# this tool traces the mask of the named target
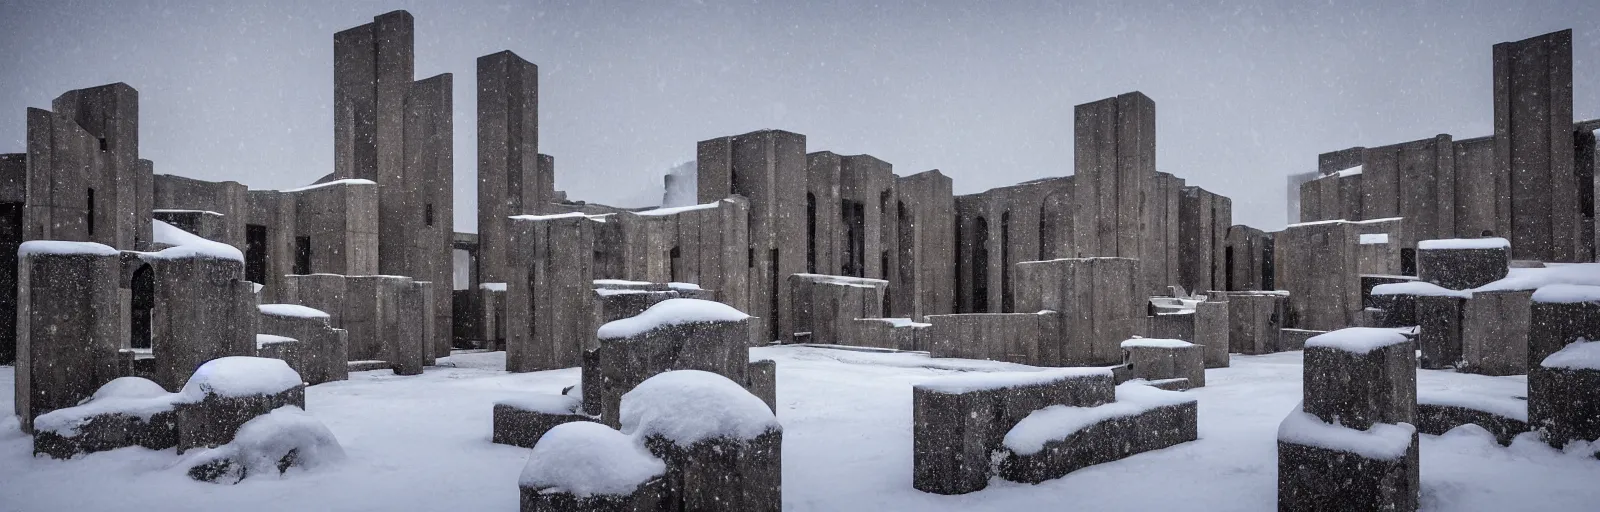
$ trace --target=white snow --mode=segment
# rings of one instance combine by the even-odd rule
[[[340,179],[318,184],[314,184],[298,188],[284,190],[281,192],[299,192],[334,186],[347,185],[377,185],[374,181],[363,179]]]
[[[278,463],[291,451],[295,452],[295,467],[307,470],[313,470],[345,460],[346,454],[331,430],[311,415],[296,406],[284,406],[245,422],[239,429],[230,443],[187,456],[177,466],[186,472],[189,467],[222,459],[233,459],[245,467],[248,479],[279,478]]]
[[[1406,423],[1393,424],[1377,423],[1367,430],[1359,430],[1327,423],[1298,406],[1280,423],[1277,440],[1308,446],[1353,453],[1370,459],[1391,460],[1404,457],[1410,446],[1411,439],[1416,431],[1415,427]]]
[[[556,415],[573,413],[580,405],[581,395],[571,395],[549,394],[530,394],[496,401],[497,405],[506,405],[521,410]],[[580,385],[573,389],[582,389]]]
[[[1363,245],[1382,244],[1387,244],[1389,241],[1389,235],[1385,233],[1378,233],[1374,234],[1363,234],[1359,235],[1359,243]]]
[[[1365,354],[1377,349],[1392,345],[1406,342],[1407,338],[1399,330],[1388,328],[1377,328],[1355,327],[1342,329],[1311,337],[1305,344],[1305,348],[1318,347],[1329,348],[1357,354]]]
[[[1360,175],[1363,173],[1363,166],[1357,166],[1342,170],[1319,177],[1319,179],[1332,177],[1335,178],[1342,178]]]
[[[151,213],[197,213],[207,215],[222,217],[224,215],[218,212],[206,210],[184,209],[152,209]]]
[[[201,365],[189,379],[181,391],[180,403],[198,403],[208,395],[216,395],[226,397],[239,397],[280,393],[303,383],[301,376],[280,359],[240,356],[228,356],[209,361]]]
[[[647,286],[655,284],[647,281],[636,281],[617,279],[594,279],[593,284],[598,287],[619,286]]]
[[[152,219],[152,238],[155,243],[173,246],[153,253],[145,253],[145,257],[161,259],[203,258],[244,261],[243,253],[233,246],[203,238],[159,220]]]
[[[258,349],[271,345],[285,343],[298,343],[296,339],[284,336],[268,334],[256,334],[256,345]]]
[[[597,331],[597,338],[608,339],[629,337],[661,327],[696,322],[737,321],[747,319],[748,315],[728,305],[712,301],[682,298],[674,298],[657,303],[636,316],[617,320],[602,325]]]
[[[668,288],[675,290],[702,290],[701,286],[695,283],[675,282],[668,282]]]
[[[1159,407],[1182,404],[1196,401],[1195,397],[1179,392],[1162,390],[1139,382],[1129,382],[1116,386],[1116,401],[1093,407],[1079,407],[1056,405],[1035,411],[1023,419],[1004,436],[1003,443],[1006,448],[1020,455],[1036,455],[1049,442],[1064,439],[1081,430],[1100,422],[1115,418],[1134,416]]]
[[[1147,348],[1164,348],[1171,349],[1193,347],[1192,343],[1185,341],[1174,339],[1144,338],[1133,338],[1121,342],[1120,348],[1132,348],[1136,347]]]
[[[485,290],[499,292],[503,292],[507,291],[507,283],[501,282],[495,282],[493,283],[480,283],[479,288]]]
[[[264,315],[283,317],[308,318],[330,318],[329,314],[320,310],[301,305],[291,304],[262,304],[258,306],[259,312]]]
[[[1507,394],[1493,395],[1479,391],[1473,391],[1458,389],[1430,389],[1419,386],[1417,394],[1417,404],[1423,404],[1458,407],[1487,412],[1521,421],[1527,422],[1527,401]],[[1517,393],[1526,394],[1525,387]]]
[[[1452,250],[1475,249],[1503,249],[1511,247],[1509,242],[1506,238],[1491,237],[1485,238],[1439,239],[1418,241],[1418,250]]]
[[[1061,368],[1032,371],[1006,372],[970,372],[926,381],[916,384],[915,388],[942,394],[959,394],[977,391],[1014,388],[1024,386],[1043,384],[1069,379],[1097,376],[1111,376],[1110,368]]]
[[[1540,287],[1531,295],[1532,302],[1547,303],[1563,303],[1600,302],[1600,286],[1588,285],[1558,284],[1553,284]]]
[[[1410,281],[1401,283],[1387,283],[1374,286],[1371,292],[1374,295],[1405,295],[1428,296],[1440,296],[1466,298],[1470,298],[1472,293],[1468,291],[1461,291],[1445,288],[1436,284],[1424,281]]]
[[[668,291],[662,290],[651,290],[629,289],[599,288],[593,289],[598,295],[603,296],[628,295],[633,294],[665,293]]]
[[[1547,368],[1554,368],[1584,370],[1600,370],[1600,341],[1591,341],[1581,338],[1547,357],[1541,362],[1541,366]]]
[[[118,250],[102,244],[91,242],[82,242],[47,240],[35,240],[23,242],[18,249],[18,255],[23,258],[35,254],[46,254],[65,255],[80,254],[102,256],[115,256],[119,254]]]
[[[661,216],[672,215],[692,211],[718,208],[721,202],[720,200],[715,202],[687,206],[660,208],[650,210],[635,212],[637,215],[646,216]]]
[[[890,326],[894,328],[909,327],[917,328],[924,327],[928,327],[932,325],[931,323],[926,323],[916,322],[909,318],[873,318],[867,320],[875,320],[890,324]]]
[[[631,437],[602,424],[591,422],[572,422],[556,426],[543,435],[532,450],[519,480],[521,486],[539,489],[542,493],[565,492],[580,497],[599,495],[624,495],[632,493],[638,486],[664,474],[666,468],[664,462],[653,456]]]
[[[1471,291],[1534,290],[1552,284],[1566,284],[1600,286],[1600,263],[1557,264],[1551,263],[1542,268],[1510,268],[1507,277],[1474,289]]]
[[[88,399],[78,406],[55,410],[39,416],[34,420],[34,428],[38,431],[53,432],[64,437],[78,436],[78,428],[92,417],[105,414],[118,413],[136,417],[148,422],[155,414],[174,410],[174,394],[167,392],[159,385],[150,380],[138,377],[119,377],[102,386]]]
[[[659,436],[680,446],[688,446],[702,440],[719,438],[748,441],[772,430],[782,430],[782,426],[765,403],[738,384],[719,374],[695,370],[680,370],[661,373],[647,379],[621,398],[620,413],[622,432],[642,438]]]
[[[563,213],[544,215],[524,215],[510,216],[511,219],[520,220],[529,220],[538,221],[570,218],[585,217],[590,217],[590,215],[580,212],[568,212]]]
[[[877,287],[883,285],[887,285],[888,281],[882,279],[818,274],[802,273],[797,273],[792,275],[805,278],[817,282],[831,284],[851,286],[870,287]]]

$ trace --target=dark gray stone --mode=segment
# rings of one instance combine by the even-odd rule
[[[747,381],[744,386],[752,394],[762,399],[776,415],[777,409],[777,371],[776,362],[772,360],[758,360],[750,363],[747,373]]]
[[[1281,329],[1286,325],[1285,320],[1288,310],[1289,298],[1284,294],[1268,292],[1226,292],[1224,295],[1228,303],[1229,323],[1228,345],[1231,352],[1254,355],[1272,353],[1279,351],[1281,342]]]
[[[492,442],[525,448],[533,448],[544,434],[559,424],[581,421],[593,421],[594,418],[579,411],[579,403],[574,398],[564,411],[531,409],[519,406],[515,400],[495,404],[493,408],[493,421]],[[549,397],[555,399],[564,397]]]
[[[1464,302],[1462,313],[1462,363],[1458,367],[1459,371],[1497,376],[1526,374],[1528,369],[1528,341],[1531,307],[1531,291],[1493,291],[1475,293]]]
[[[642,512],[672,510],[680,504],[669,494],[666,478],[657,478],[642,484],[629,495],[594,495],[581,497],[565,492],[553,492],[549,490],[526,487],[520,487],[520,511],[525,512]]]
[[[44,454],[57,459],[68,459],[77,455],[111,450],[131,446],[140,446],[153,450],[165,450],[177,445],[178,435],[175,411],[153,413],[148,421],[136,415],[118,412],[97,415],[90,418],[77,428],[77,435],[68,437],[55,432],[37,431],[34,437],[34,455]]]
[[[782,509],[782,431],[774,429],[749,440],[714,438],[700,441],[688,446],[680,446],[658,436],[645,437],[645,445],[652,454],[664,460],[667,465],[666,485],[668,495],[676,498],[675,510],[718,511],[777,511]]]
[[[1339,511],[1372,510],[1412,511],[1417,509],[1420,489],[1418,446],[1417,438],[1414,433],[1411,445],[1405,457],[1390,460],[1369,458],[1353,453],[1278,441],[1278,511]]]
[[[662,301],[680,297],[680,293],[672,290],[658,290],[654,291],[636,290],[598,290],[597,305],[599,309],[599,321],[603,323],[638,315],[651,306]]]
[[[1510,251],[1503,248],[1498,249],[1425,249],[1416,251],[1418,276],[1421,280],[1455,290],[1475,288],[1506,277],[1509,271]]]
[[[1551,368],[1540,366],[1532,369],[1528,376],[1529,422],[1533,428],[1539,430],[1547,443],[1559,448],[1571,441],[1594,441],[1600,438],[1600,370],[1560,368]]]
[[[1600,340],[1600,302],[1543,302],[1535,300],[1531,304],[1528,337],[1528,368],[1535,368],[1547,357],[1579,339]]]
[[[1419,327],[1417,339],[1421,353],[1419,362],[1422,369],[1439,369],[1455,367],[1462,361],[1462,331],[1464,323],[1463,310],[1465,299],[1448,296],[1420,296],[1415,298],[1416,310]]]
[[[177,450],[180,454],[190,449],[215,447],[231,442],[240,427],[250,420],[286,405],[293,405],[303,409],[306,404],[303,384],[276,394],[239,397],[226,397],[207,393],[201,401],[194,403],[178,404],[176,418],[178,431]]]
[[[1528,422],[1487,411],[1454,405],[1446,405],[1419,403],[1416,410],[1416,427],[1421,434],[1441,435],[1461,425],[1470,424],[1478,425],[1494,435],[1499,444],[1508,446],[1517,435],[1531,430]]]
[[[1328,331],[1320,331],[1285,328],[1281,329],[1280,342],[1280,349],[1287,351],[1303,350],[1306,341],[1315,336],[1326,333]]]
[[[98,249],[100,253],[24,253],[19,271],[17,341],[18,355],[15,374],[14,408],[24,432],[32,432],[32,419],[50,411],[74,406],[93,395],[101,386],[120,376],[118,361],[119,334],[118,279],[118,257],[110,248],[102,245],[83,244],[80,249]]]
[[[648,378],[664,372],[676,370],[701,370],[718,374],[738,383],[749,383],[747,373],[750,368],[747,345],[750,327],[746,321],[694,322],[663,326],[626,338],[600,339],[592,361],[585,357],[583,374],[584,398],[586,402],[593,401],[595,408],[585,407],[585,411],[601,418],[601,422],[616,428],[620,426],[620,404],[623,395]]]
[[[1415,345],[1411,340],[1374,349],[1364,354],[1331,348],[1313,346],[1304,349],[1304,374],[1303,378],[1304,410],[1326,422],[1340,424],[1353,429],[1365,430],[1375,423],[1410,423],[1415,416],[1416,396]]]
[[[1184,383],[1170,386],[1180,390],[1205,386],[1205,368],[1204,359],[1206,347],[1192,344],[1186,347],[1123,346],[1124,364],[1127,368],[1128,377],[1134,379],[1144,379],[1148,381],[1159,381],[1171,379],[1185,379]]]
[[[1196,401],[1182,404],[1156,407],[1134,415],[1108,419],[1088,426],[1062,439],[1048,442],[1040,452],[1029,455],[1020,455],[1005,449],[999,463],[999,475],[1007,480],[1034,484],[1061,477],[1084,467],[1115,461],[1140,453],[1161,449],[1198,439],[1198,410]]]

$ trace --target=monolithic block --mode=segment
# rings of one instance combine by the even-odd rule
[[[1056,353],[1060,356],[1052,360],[1043,360],[1035,364],[1059,366],[1114,365],[1121,359],[1120,342],[1134,336],[1143,325],[1149,297],[1139,291],[1139,260],[1127,258],[1072,258],[1034,262],[1023,262],[1016,265],[1017,308],[1022,311],[1048,310],[1060,313],[1061,333],[1052,347],[1047,339],[1039,349],[1041,353]]]
[[[1185,383],[1174,385],[1178,390],[1205,386],[1205,347],[1180,340],[1143,338],[1127,340],[1121,345],[1124,352],[1124,363],[1130,379],[1143,379],[1149,381],[1159,381],[1171,379],[1185,379]]]
[[[295,368],[310,385],[348,379],[346,348],[346,330],[331,327],[328,313],[303,306],[288,304],[265,304],[260,306],[259,330],[264,334],[284,336],[304,342],[307,347],[305,368]]]
[[[593,401],[594,407],[584,407],[587,413],[597,416],[607,425],[620,426],[621,396],[647,379],[661,373],[676,370],[701,370],[721,375],[737,383],[748,383],[747,372],[751,368],[748,358],[749,319],[688,322],[656,325],[636,332],[632,327],[659,314],[671,316],[675,307],[719,306],[734,315],[743,315],[725,305],[689,299],[675,299],[657,305],[643,315],[606,324],[598,332],[600,346],[584,358],[583,384],[585,403]]]
[[[598,299],[595,303],[599,309],[599,317],[601,322],[608,322],[637,315],[659,302],[670,299],[680,297],[679,292],[670,290],[658,290],[654,291],[617,289],[597,289]]]
[[[287,405],[305,408],[304,384],[301,384],[277,393],[230,396],[209,392],[203,393],[203,398],[195,402],[179,404],[177,410],[178,443],[176,448],[180,454],[192,448],[215,447],[231,442],[238,429],[251,419]]]
[[[1593,441],[1600,439],[1600,342],[1580,341],[1571,344],[1543,360],[1541,365],[1532,369],[1528,376],[1529,424],[1541,432],[1546,442],[1559,448],[1574,440]]]
[[[1225,295],[1228,302],[1229,326],[1228,346],[1231,352],[1246,354],[1265,354],[1279,351],[1281,329],[1285,324],[1289,298],[1283,294],[1267,292],[1230,292]]]
[[[599,494],[580,496],[558,489],[540,489],[524,486],[520,487],[520,511],[525,512],[627,512],[668,510],[674,504],[673,497],[668,491],[666,479],[658,478],[642,484],[629,494],[621,495]]]
[[[1440,240],[1427,240],[1419,242],[1417,257],[1418,278],[1456,291],[1475,288],[1503,278],[1508,274],[1510,255],[1509,247],[1503,239],[1488,239]],[[1481,240],[1496,241],[1485,244]],[[1490,249],[1488,245],[1500,245]],[[1482,247],[1478,248],[1458,248],[1454,247]]]
[[[1381,276],[1361,275],[1363,304],[1364,308],[1369,309],[1375,308],[1383,311],[1383,325],[1371,325],[1377,327],[1401,327],[1418,325],[1416,317],[1416,296],[1411,294],[1372,294],[1373,288],[1380,285],[1411,282],[1413,280],[1396,276]]]
[[[578,421],[593,421],[592,417],[581,412],[579,400],[568,395],[536,395],[499,401],[493,406],[493,423],[492,442],[532,449],[544,434],[557,425]]]
[[[1231,306],[1227,301],[1208,301],[1196,304],[1194,323],[1195,339],[1191,341],[1205,347],[1205,368],[1228,367],[1230,363],[1231,339]]]
[[[668,495],[678,498],[684,510],[729,511],[777,511],[782,509],[782,430],[774,429],[748,440],[717,438],[702,440],[687,446],[681,446],[659,436],[645,436],[645,445],[652,453],[667,463],[666,483]]]
[[[1514,438],[1518,435],[1531,430],[1528,421],[1506,416],[1496,412],[1457,405],[1449,405],[1425,403],[1418,403],[1415,424],[1420,434],[1441,435],[1461,425],[1472,424],[1480,426],[1493,435],[1499,444],[1509,446]]]
[[[883,297],[889,284],[887,280],[810,274],[795,274],[788,277],[789,287],[794,311],[792,324],[796,334],[809,333],[804,339],[814,343],[846,344],[845,336],[856,318],[883,318]]]
[[[1365,439],[1380,436],[1369,432],[1355,432],[1368,446],[1340,446],[1335,442],[1306,441],[1297,437],[1317,437],[1314,435],[1285,437],[1285,427],[1280,428],[1278,444],[1278,510],[1283,511],[1313,511],[1380,510],[1409,511],[1417,509],[1420,489],[1418,444],[1416,431],[1408,425],[1379,425],[1385,429],[1381,440]],[[1311,428],[1351,430],[1335,424]],[[1314,417],[1302,421],[1317,422]],[[1403,443],[1409,437],[1409,446]],[[1297,410],[1292,415],[1302,414]]]
[[[1579,339],[1600,340],[1600,286],[1559,285],[1541,286],[1531,297],[1530,321],[1528,335],[1528,368],[1534,368],[1547,357]]]
[[[120,343],[119,295],[117,289],[119,267],[117,251],[101,244],[69,242],[26,242],[21,245],[17,297],[17,357],[15,375],[14,408],[24,432],[32,432],[33,418],[50,411],[74,406],[93,395],[99,387],[120,376],[117,362]]]
[[[777,373],[776,362],[772,360],[760,360],[751,362],[747,371],[745,387],[752,394],[762,399],[776,415],[777,409]]]
[[[1415,298],[1416,314],[1419,326],[1417,341],[1421,353],[1419,362],[1422,369],[1442,369],[1456,366],[1461,362],[1462,352],[1463,306],[1466,299],[1450,296],[1419,296]]]
[[[112,381],[95,392],[95,396],[83,405],[52,411],[35,419],[34,455],[43,454],[60,459],[68,459],[74,456],[132,446],[141,446],[154,450],[165,450],[177,444],[176,417],[171,395],[151,380],[135,377],[124,377]]]
[[[1526,373],[1531,309],[1531,292],[1523,291],[1476,292],[1465,301],[1462,310],[1462,364],[1457,368],[1462,371],[1487,375],[1514,375]]]
[[[1008,449],[1004,451],[999,466],[999,476],[1013,482],[1036,483],[1061,477],[1084,467],[1115,461],[1140,453],[1161,449],[1197,439],[1198,427],[1198,413],[1197,402],[1191,402],[1145,408],[1137,414],[1103,419],[1056,439],[1046,442],[1040,450],[1024,455]]]
[[[394,315],[390,316],[386,307],[383,318],[386,324],[383,332],[391,345],[391,361],[394,373],[398,375],[420,375],[432,351],[430,333],[434,318],[428,305],[430,282],[405,282],[397,284],[398,288],[395,292]]]
[[[1416,393],[1415,344],[1403,335],[1391,330],[1363,328],[1350,328],[1314,337],[1308,341],[1304,350],[1303,392],[1305,412],[1314,415],[1323,422],[1363,430],[1376,423],[1410,423],[1415,415]]]
[[[1281,329],[1280,348],[1284,351],[1294,351],[1303,350],[1306,342],[1311,338],[1325,333],[1328,331],[1320,331],[1285,328]]]

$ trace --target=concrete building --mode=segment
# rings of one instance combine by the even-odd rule
[[[478,268],[479,282],[505,282],[506,217],[544,213],[542,206],[552,201],[554,194],[553,170],[540,164],[541,157],[538,153],[538,67],[509,51],[504,51],[477,58],[478,160],[478,223],[479,229]]]

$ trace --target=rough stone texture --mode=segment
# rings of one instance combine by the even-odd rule
[[[921,491],[942,494],[964,494],[985,488],[990,478],[991,454],[1002,445],[1004,435],[1026,416],[1039,409],[1053,405],[1092,407],[1115,401],[1115,391],[1109,374],[1059,379],[1048,383],[1008,388],[983,389],[959,394],[940,393],[921,386],[913,386],[913,399],[914,487]]]
[[[1017,304],[1020,311],[1059,311],[1061,323],[1056,336],[1041,337],[1039,364],[1050,366],[1086,366],[1119,364],[1121,357],[1120,341],[1132,338],[1142,326],[1148,296],[1139,292],[1139,260],[1125,258],[1088,258],[1027,262],[1016,266],[1020,287]]]
[[[520,511],[525,512],[629,512],[671,510],[677,504],[667,490],[667,479],[657,478],[642,484],[629,495],[597,495],[580,497],[564,492],[556,492],[528,487],[520,487]]]
[[[1240,225],[1227,228],[1223,255],[1219,261],[1223,264],[1222,279],[1225,288],[1220,287],[1211,289],[1234,291],[1259,290],[1276,290],[1274,251],[1274,237],[1258,229]]]
[[[1352,453],[1278,441],[1278,510],[1284,511],[1392,510],[1403,511],[1417,510],[1420,489],[1418,441],[1415,433],[1410,448],[1405,456],[1393,460],[1371,459]]]
[[[120,413],[101,414],[90,418],[77,428],[79,434],[69,437],[63,436],[55,432],[43,431],[35,432],[33,455],[43,454],[58,459],[69,459],[77,455],[107,451],[130,446],[139,446],[153,450],[167,450],[177,445],[176,410],[152,414],[148,421],[137,416]]]
[[[737,321],[709,322],[694,322],[663,326],[626,338],[599,339],[592,356],[584,357],[583,383],[584,387],[585,412],[599,417],[602,423],[620,428],[620,407],[622,396],[648,378],[667,371],[682,370],[699,370],[719,374],[737,383],[749,385],[748,371],[751,365],[748,358],[749,319]]]
[[[279,315],[264,311],[259,314],[259,333],[285,336],[306,344],[307,351],[302,366],[291,365],[309,385],[348,379],[346,350],[347,334],[345,330],[332,327],[329,318],[321,318]]]
[[[895,187],[900,201],[895,211],[900,254],[898,271],[891,274],[891,286],[896,292],[891,295],[890,314],[921,320],[927,315],[955,313],[956,264],[954,235],[955,209],[952,180],[936,169],[896,179]],[[1041,248],[1051,243],[1064,244],[1064,240],[1040,240]],[[1040,222],[1044,225],[1054,225],[1047,219]]]
[[[1146,205],[1142,198],[1148,183],[1156,178],[1155,103],[1142,93],[1132,92],[1075,107],[1075,189],[1074,242],[1078,255],[1142,258],[1141,223],[1146,222]]]
[[[304,384],[275,394],[240,397],[225,397],[209,393],[199,402],[188,404],[179,404],[176,412],[178,433],[177,450],[180,454],[190,449],[214,447],[229,443],[242,425],[255,417],[266,414],[282,406],[292,405],[305,409]]]
[[[777,369],[776,362],[772,360],[760,360],[749,363],[746,374],[745,388],[752,394],[763,400],[776,415],[777,411]]]
[[[1124,347],[1124,363],[1128,378],[1161,381],[1171,379],[1183,379],[1185,382],[1172,385],[1175,390],[1182,390],[1205,386],[1205,361],[1206,347],[1199,345],[1192,345],[1188,347],[1174,348],[1136,346]]]
[[[31,433],[34,418],[53,410],[71,407],[92,396],[99,387],[118,377],[117,352],[121,344],[117,285],[119,268],[118,256],[112,255],[34,253],[22,256],[19,272],[17,340],[14,405],[22,430]]]
[[[1528,375],[1529,424],[1540,431],[1545,441],[1558,448],[1574,440],[1593,441],[1600,439],[1600,370],[1585,369],[1551,368],[1540,366],[1531,369]]]
[[[394,373],[398,375],[418,375],[423,373],[423,367],[430,362],[432,351],[430,346],[433,320],[428,302],[431,295],[431,282],[409,282],[396,283],[397,289],[392,295],[394,302],[392,308],[386,303],[382,310],[383,333]]]
[[[1287,328],[1280,329],[1281,334],[1279,348],[1283,351],[1292,351],[1303,350],[1306,341],[1310,338],[1327,332],[1329,331],[1318,331]]]
[[[1456,290],[1475,288],[1503,278],[1508,274],[1510,252],[1505,249],[1430,249],[1417,251],[1418,276],[1421,280]]]
[[[1415,342],[1408,341],[1375,349],[1363,355],[1326,347],[1307,347],[1304,351],[1304,410],[1329,423],[1336,423],[1352,429],[1366,430],[1376,423],[1411,423],[1415,418],[1416,397]]]
[[[574,400],[573,409],[561,414],[553,414],[539,411],[522,409],[511,403],[496,403],[493,408],[492,431],[491,442],[499,444],[503,444],[525,448],[533,448],[541,437],[552,428],[565,423],[580,421],[591,421],[595,419],[577,410],[578,403]]]
[[[1280,293],[1229,292],[1219,294],[1228,301],[1228,344],[1230,352],[1246,354],[1265,354],[1281,351],[1281,329],[1287,325],[1286,318],[1291,298]]]
[[[1075,177],[1069,176],[1036,180],[955,198],[955,239],[956,296],[955,311],[961,313],[1033,312],[1016,303],[1024,284],[1014,270],[1022,262],[1073,256],[1073,196]]]
[[[1361,309],[1360,283],[1356,255],[1359,234],[1355,224],[1347,222],[1321,222],[1288,226],[1279,236],[1274,246],[1282,264],[1276,269],[1279,287],[1290,292],[1289,303],[1290,314],[1295,320],[1293,327],[1317,330],[1334,330],[1351,325],[1356,315]]]
[[[748,307],[736,307],[754,316],[768,319],[765,338],[775,341],[784,338],[781,333],[795,332],[790,326],[790,293],[786,276],[803,272],[806,267],[805,249],[792,248],[791,241],[806,239],[806,139],[804,135],[776,130],[763,130],[745,134],[700,141],[697,150],[697,193],[700,204],[715,201],[737,194],[749,200],[748,244]]]
[[[1531,304],[1531,292],[1524,291],[1475,292],[1462,306],[1461,357],[1460,371],[1490,375],[1515,375],[1527,373]]]
[[[1418,239],[1448,238],[1454,236],[1455,182],[1454,144],[1450,135],[1439,135],[1434,137],[1381,147],[1368,148],[1364,151],[1361,190],[1361,209],[1359,217],[1342,217],[1349,220],[1369,220],[1399,217],[1407,218],[1416,237],[1392,242],[1406,247],[1415,247],[1409,240]]]
[[[1461,425],[1474,424],[1482,427],[1494,435],[1499,444],[1509,446],[1515,436],[1532,430],[1527,422],[1518,419],[1506,417],[1492,412],[1453,405],[1443,405],[1420,403],[1417,406],[1416,426],[1420,434],[1441,435]]]
[[[1454,367],[1462,361],[1462,334],[1466,320],[1463,316],[1465,299],[1446,296],[1419,296],[1415,298],[1416,315],[1419,328],[1417,339],[1420,352],[1419,365],[1425,369],[1441,369]]]
[[[226,356],[252,356],[256,354],[258,307],[253,283],[243,280],[244,267],[243,262],[203,257],[177,258],[146,257],[153,280],[153,308],[151,313],[150,332],[156,368],[152,380],[171,391],[177,391],[201,363]]]
[[[597,222],[584,215],[570,214],[562,216],[534,217],[513,217],[509,225],[511,232],[511,252],[519,258],[508,268],[505,323],[507,338],[507,370],[514,372],[540,371],[581,365],[583,350],[595,347],[596,311],[593,277],[594,226]]]
[[[1232,224],[1231,209],[1231,199],[1198,187],[1182,187],[1178,205],[1177,230],[1179,240],[1176,259],[1178,276],[1177,284],[1189,290],[1226,289],[1226,239],[1229,228]]]
[[[268,267],[286,269],[285,274],[327,273],[345,275],[371,275],[379,273],[379,190],[376,185],[358,182],[339,182],[284,193],[293,197],[294,211],[292,236],[283,239],[284,246],[276,251],[269,251]],[[304,268],[296,268],[297,239],[303,239],[309,249]],[[282,251],[282,263],[272,263],[271,254]],[[269,239],[274,234],[269,226]]]
[[[1528,368],[1537,368],[1545,358],[1580,338],[1591,340],[1600,340],[1600,302],[1582,302],[1560,303],[1533,301],[1530,305],[1527,357]]]
[[[664,460],[667,466],[666,484],[668,496],[677,497],[676,509],[715,511],[777,511],[782,509],[782,430],[771,430],[751,440],[715,438],[700,441],[688,446],[680,446],[657,436],[646,437],[645,445],[654,455]]]
[[[1468,139],[1457,139],[1454,144],[1456,171],[1456,237],[1473,237],[1482,236],[1486,233],[1507,237],[1511,232],[1511,195],[1509,174],[1498,168],[1498,162],[1495,158],[1496,143],[1493,136]]]
[[[853,346],[911,351],[916,350],[927,350],[921,341],[931,324],[895,325],[885,319],[871,318],[860,318],[847,325],[840,343]]]
[[[999,466],[999,475],[1007,480],[1034,484],[1064,476],[1071,472],[1090,466],[1118,460],[1140,453],[1166,448],[1198,439],[1198,409],[1196,401],[1182,404],[1158,407],[1134,415],[1113,418],[1090,425],[1063,439],[1046,443],[1043,450],[1036,454],[1023,456],[1004,450]]]
[[[153,188],[152,205],[155,210],[152,216],[203,237],[245,250],[245,228],[248,212],[246,196],[247,186],[234,181],[212,182],[171,175],[154,175],[152,184]],[[189,220],[199,221],[192,225],[203,229],[196,231],[187,226]],[[207,215],[199,212],[211,212],[219,215]]]
[[[932,357],[954,357],[974,359],[985,359],[1043,366],[1059,366],[1065,345],[1060,338],[1061,315],[1053,312],[1045,313],[1005,313],[934,315],[925,318],[932,324],[922,333],[925,347]]]
[[[1231,325],[1231,305],[1226,301],[1208,300],[1197,305],[1194,320],[1195,339],[1190,341],[1205,346],[1205,368],[1217,368],[1230,366],[1230,355],[1232,342]]]
[[[883,308],[889,283],[883,280],[807,274],[796,274],[788,276],[789,288],[793,296],[790,302],[794,308],[792,312],[793,339],[798,342],[849,344],[849,339],[845,337],[856,320],[862,318],[879,318],[884,316]]]
[[[1362,306],[1368,310],[1377,309],[1383,312],[1383,324],[1379,327],[1403,327],[1420,325],[1417,319],[1417,296],[1409,294],[1373,294],[1372,290],[1378,285],[1410,282],[1414,280],[1404,276],[1374,275],[1361,275]]]
[[[1496,172],[1506,175],[1510,186],[1510,237],[1513,259],[1548,261],[1585,261],[1580,252],[1584,240],[1593,236],[1583,230],[1571,139],[1573,112],[1572,30],[1564,30],[1515,42],[1494,44],[1494,155]]]
[[[479,282],[508,282],[507,267],[512,256],[507,253],[510,236],[507,230],[507,216],[543,213],[542,206],[552,201],[554,193],[553,178],[538,166],[538,67],[510,51],[503,51],[477,58],[477,123],[478,137],[477,160],[479,248],[478,267]]]
[[[598,319],[602,323],[638,315],[653,305],[666,300],[680,297],[679,292],[671,290],[614,290],[596,289],[599,293],[596,303],[598,310]]]

